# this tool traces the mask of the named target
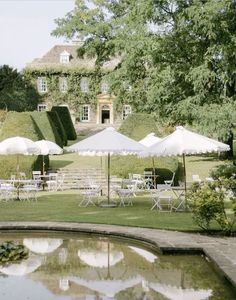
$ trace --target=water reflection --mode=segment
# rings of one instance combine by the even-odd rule
[[[35,253],[42,254],[44,254],[52,252],[58,248],[63,242],[63,240],[62,239],[44,238],[24,238],[23,243],[28,249]]]
[[[25,260],[24,260],[18,263],[8,263],[3,266],[0,266],[0,272],[1,272],[6,275],[17,276],[23,276],[25,275],[33,272],[41,266],[42,262],[42,258],[32,255]]]
[[[233,299],[234,293],[219,277],[202,257],[194,256],[162,256],[129,242],[122,242],[112,239],[72,235],[63,236],[54,233],[52,237],[27,234],[23,235],[1,236],[2,241],[11,239],[23,243],[30,249],[30,257],[18,264],[14,263],[0,266],[0,300],[9,300],[14,285],[12,281],[13,275],[17,275],[22,285],[22,299],[39,299],[30,296],[29,287],[24,287],[25,283],[37,289],[39,295],[44,295],[44,299],[58,299],[62,300],[77,299],[92,299],[96,300],[115,299],[119,300],[134,299],[147,300],[164,299],[176,300]]]

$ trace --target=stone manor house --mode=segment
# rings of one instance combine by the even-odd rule
[[[119,126],[124,119],[132,112],[131,105],[124,103],[119,112],[114,110],[113,103],[114,96],[108,93],[108,83],[101,76],[99,79],[99,91],[92,99],[91,92],[91,77],[95,72],[95,59],[91,58],[86,58],[82,59],[77,57],[77,50],[80,44],[68,44],[66,45],[56,45],[40,58],[36,58],[30,63],[26,65],[25,71],[34,83],[42,97],[42,102],[38,106],[38,111],[50,110],[53,105],[68,105],[74,122],[81,126],[100,126],[110,124],[114,126]],[[120,61],[118,57],[115,57],[104,64],[102,68],[105,74],[114,68]]]

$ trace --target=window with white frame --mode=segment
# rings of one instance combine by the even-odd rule
[[[46,78],[43,77],[39,77],[37,83],[38,91],[41,93],[47,92],[47,83]]]
[[[125,105],[123,106],[122,115],[122,119],[124,120],[129,116],[127,115],[131,114],[132,110],[131,111],[131,106],[129,105]]]
[[[47,104],[43,103],[37,105],[37,110],[40,112],[48,110],[47,109]]]
[[[60,78],[59,81],[59,90],[64,93],[67,92],[68,89],[67,80],[66,78]]]
[[[81,108],[80,118],[81,122],[88,122],[90,119],[90,109],[89,105],[82,105]]]
[[[101,83],[101,92],[103,93],[107,93],[109,88],[108,83],[107,81],[103,80]]]
[[[80,81],[80,88],[82,92],[88,92],[89,90],[88,78],[86,77],[82,77]]]
[[[60,63],[69,63],[70,59],[70,53],[66,52],[68,51],[63,51],[60,55]]]

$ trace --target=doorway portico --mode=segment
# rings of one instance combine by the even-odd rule
[[[97,96],[97,124],[113,124],[114,120],[113,111],[113,105],[112,100],[110,95],[106,94],[107,95],[101,95]]]

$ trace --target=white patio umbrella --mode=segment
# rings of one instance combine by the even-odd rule
[[[124,155],[137,154],[145,150],[146,147],[131,139],[119,133],[114,129],[115,128],[110,127],[106,129],[77,143],[71,146],[67,147],[67,150],[71,152],[77,152],[81,155],[98,156],[102,156],[106,155],[108,158],[108,205],[110,198],[110,155]]]
[[[212,290],[210,289],[201,289],[197,290],[191,289],[184,289],[180,287],[176,287],[174,286],[157,283],[148,283],[148,286],[152,289],[166,297],[167,299],[172,300],[205,300],[209,299],[210,296],[212,296]]]
[[[43,174],[44,176],[45,169],[44,156],[46,155],[58,155],[63,153],[63,149],[55,143],[51,141],[47,140],[40,140],[35,142],[40,149],[40,155],[42,155],[43,157]]]
[[[131,277],[127,279],[123,280],[117,280],[113,279],[105,280],[87,280],[77,277],[70,277],[69,280],[81,286],[87,287],[88,288],[99,293],[99,295],[104,295],[109,298],[114,299],[115,295],[121,291],[132,287],[141,283],[142,281],[142,277],[140,276],[134,276],[136,277]]]
[[[54,251],[59,247],[62,245],[63,241],[62,239],[50,238],[24,238],[23,242],[24,246],[25,246],[31,251],[38,254],[43,254],[50,253]]]
[[[156,134],[152,132],[152,133],[147,134],[144,138],[139,141],[139,143],[147,147],[149,147],[162,140],[163,139],[154,135]],[[154,184],[156,187],[156,181],[155,170],[155,166],[154,157],[152,157],[152,162],[154,178]]]
[[[157,256],[148,251],[141,248],[136,247],[132,246],[127,246],[133,251],[147,260],[148,262],[153,263],[157,258]]]
[[[33,141],[29,139],[24,137],[17,136],[15,137],[7,138],[0,143],[0,155],[17,155],[17,167],[16,172],[17,170],[17,177],[19,174],[19,155],[36,155],[40,154],[40,148]]]
[[[156,156],[175,156],[182,155],[183,159],[184,173],[185,191],[186,193],[186,176],[185,155],[189,155],[206,153],[219,152],[229,151],[230,149],[229,145],[220,142],[209,138],[186,129],[182,126],[178,126],[174,132],[161,140],[161,141],[156,143],[140,154],[141,157]]]
[[[15,276],[23,276],[30,273],[34,272],[35,270],[41,266],[42,262],[42,258],[37,256],[32,256],[25,260],[24,260],[19,263],[9,263],[8,265],[4,266],[0,266],[0,272],[4,273],[3,274]]]
[[[162,140],[163,139],[154,135],[156,134],[152,132],[152,133],[147,134],[144,138],[139,141],[139,143],[140,143],[145,146],[148,147],[149,147],[158,142]]]

